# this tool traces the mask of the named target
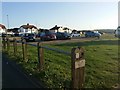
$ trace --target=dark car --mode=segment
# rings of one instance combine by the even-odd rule
[[[85,37],[98,37],[98,39],[101,35],[99,32],[95,31],[88,31],[85,33]]]
[[[56,37],[55,33],[53,33],[49,31],[45,32],[42,32],[40,35],[41,40],[44,40],[42,41],[47,40],[55,40],[56,38]]]
[[[36,35],[31,33],[25,33],[27,34],[23,34],[21,37],[21,40],[31,41],[35,41],[36,37]]]
[[[2,32],[1,37],[6,37],[8,35],[4,33],[3,34]]]
[[[63,32],[57,32],[56,35],[57,39],[60,39],[58,40],[63,39],[61,40],[67,39],[71,39],[71,35],[69,33]]]

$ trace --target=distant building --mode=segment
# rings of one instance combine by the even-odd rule
[[[18,30],[20,29],[18,28],[10,28],[12,29],[7,29],[7,34],[9,35],[13,35],[18,36],[19,34]]]
[[[1,24],[0,25],[0,34],[8,32],[7,31],[7,30],[5,26]]]
[[[71,33],[72,31],[72,30],[66,27],[59,26],[55,25],[54,27],[50,29],[50,31],[55,33],[58,32],[64,32]]]
[[[37,27],[33,25],[29,25],[29,23],[26,25],[24,25],[20,26],[19,31],[18,29],[19,33],[19,34],[32,33],[38,33],[38,31]]]
[[[77,33],[77,30],[73,29],[75,30],[72,30],[72,33]]]
[[[49,29],[39,29],[38,31],[39,33],[47,31],[49,31]]]

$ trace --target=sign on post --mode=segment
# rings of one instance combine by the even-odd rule
[[[75,89],[79,89],[83,88],[84,82],[84,78],[85,64],[84,53],[84,49],[82,48],[73,48],[71,53],[71,57],[72,63],[71,62],[72,66],[72,88]]]
[[[38,42],[37,46],[38,44],[38,66],[41,71],[43,69],[44,61],[44,51],[42,47],[41,48],[41,43]]]

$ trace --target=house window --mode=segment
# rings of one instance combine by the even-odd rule
[[[25,29],[25,32],[28,32],[28,29]]]
[[[22,29],[19,31],[24,32],[24,30]]]

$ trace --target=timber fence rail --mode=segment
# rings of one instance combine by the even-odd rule
[[[24,61],[26,62],[28,61],[27,56],[27,47],[28,49],[27,45],[29,45],[37,48],[38,64],[39,71],[41,71],[43,69],[44,63],[44,49],[45,49],[57,52],[57,53],[61,53],[67,55],[71,57],[71,73],[72,87],[70,88],[75,89],[80,89],[84,88],[84,84],[85,78],[84,79],[85,64],[84,53],[84,49],[82,47],[72,48],[71,52],[68,52],[54,48],[51,48],[47,46],[43,46],[42,44],[43,44],[42,42],[38,42],[36,46],[36,44],[32,44],[28,43],[24,40],[21,42],[22,41],[17,41],[16,38],[13,38],[13,42],[12,43],[14,44],[9,44],[11,43],[9,39],[10,38],[6,38],[4,36],[2,41],[3,45],[3,48],[5,51],[6,49],[9,54],[10,46],[11,45],[13,45],[13,51],[15,56],[17,52],[17,47],[18,43],[22,43],[22,56]]]

